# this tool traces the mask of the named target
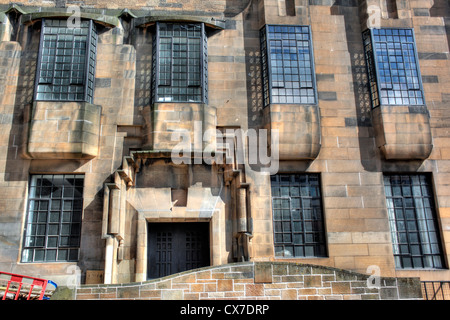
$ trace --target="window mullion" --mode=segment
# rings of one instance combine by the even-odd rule
[[[84,93],[85,101],[89,101],[88,85],[89,79],[90,66],[91,48],[93,22],[91,19],[89,22],[89,27],[86,41],[85,50],[86,50],[85,55],[84,73],[85,77],[84,78],[84,82],[82,85],[84,88]],[[74,34],[73,43],[73,49],[72,62],[73,62],[75,50],[75,36]]]
[[[174,75],[174,63],[175,59],[174,40],[173,38],[168,38],[166,39],[170,39],[170,47],[168,57],[169,55],[169,69],[168,76],[169,78],[165,80],[165,81],[169,82],[164,85],[172,87],[173,83]]]
[[[268,26],[266,26],[265,29],[265,34],[266,42],[265,46],[266,50],[266,62],[267,60],[266,71],[268,76],[269,96],[269,103],[272,103],[273,101],[272,88],[273,90],[273,80],[272,67],[271,50]]]
[[[75,46],[75,35],[73,35],[71,46],[71,54],[70,61],[71,61],[70,65],[70,69],[69,82],[71,85],[76,83],[73,79],[74,70]],[[84,93],[86,99],[87,96],[87,92]],[[88,70],[86,68],[86,63],[85,65],[85,72]],[[87,74],[85,73],[85,74],[87,78]],[[65,64],[64,61],[63,63]]]
[[[38,57],[37,64],[37,68],[38,72],[36,72],[36,77],[35,86],[34,90],[35,94],[34,96],[36,101],[38,94],[38,89],[42,72],[42,57],[44,49],[44,37],[46,26],[45,28],[45,23],[46,19],[42,19],[41,24],[41,29],[40,40]]]
[[[200,60],[199,64],[200,68],[199,73],[200,71],[200,85],[202,88],[202,99],[204,103],[208,103],[207,88],[208,85],[207,80],[207,37],[206,33],[205,26],[204,24],[201,24],[201,28],[200,51]]]

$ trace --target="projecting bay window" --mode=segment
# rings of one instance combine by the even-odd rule
[[[326,256],[326,248],[324,222],[321,199],[319,175],[315,174],[297,174],[293,175],[283,174],[271,176],[272,201],[275,256],[280,257],[322,257]]]
[[[79,27],[72,27],[68,26],[68,20],[42,19],[42,26],[35,90],[35,101],[79,101],[92,103],[93,99],[94,89],[97,36],[95,25],[92,21],[88,21],[82,20]]]
[[[363,33],[365,51],[372,103],[373,108],[383,105],[403,105],[408,106],[421,105],[425,105],[419,65],[413,29],[369,29]]]
[[[385,175],[384,180],[388,214],[393,244],[393,248],[396,267],[401,269],[414,268],[432,268],[439,269],[444,267],[440,235],[435,209],[432,187],[430,177],[425,174],[397,175]]]
[[[184,23],[157,23],[153,41],[152,86],[152,99],[154,103],[161,102],[182,102],[207,103],[208,94],[207,89],[207,39],[204,25],[200,23],[182,24]]]
[[[84,175],[32,175],[30,182],[27,218],[25,222],[24,240],[22,256],[22,262],[57,262],[78,261],[80,243],[83,200],[83,191]]]
[[[261,31],[261,50],[264,98],[264,105],[275,104],[316,104],[317,99],[316,94],[315,74],[314,67],[310,26],[289,26],[267,25]]]

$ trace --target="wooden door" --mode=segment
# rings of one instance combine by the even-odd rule
[[[209,223],[148,223],[148,263],[147,267],[148,273],[148,279],[160,278],[172,274],[188,270],[211,265],[210,264],[209,231]]]

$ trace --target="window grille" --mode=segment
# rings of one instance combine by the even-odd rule
[[[423,298],[426,300],[450,300],[450,281],[424,281],[420,284],[422,285],[422,290]]]
[[[443,260],[440,235],[436,218],[435,207],[432,189],[429,176],[425,174],[399,175],[385,175],[384,180],[388,214],[391,232],[396,268],[443,268]]]
[[[80,28],[69,27],[66,20],[43,19],[42,24],[37,76],[36,78],[35,101],[83,101],[93,103],[97,39],[97,35],[95,25],[92,21],[80,21]]]
[[[28,212],[25,225],[24,240],[24,244],[22,256],[22,262],[46,262],[69,261],[77,261],[78,257],[80,242],[83,201],[83,190],[84,176],[80,175],[32,175],[30,182],[28,208]]]
[[[275,255],[286,257],[321,257],[326,256],[326,252],[324,222],[321,199],[319,175],[313,174],[283,175],[275,175],[271,177],[272,200]]]
[[[261,31],[261,49],[264,92],[263,96],[265,107],[271,103],[278,104],[315,104],[317,100],[316,92],[315,76],[310,26],[289,26],[267,25]]]
[[[419,66],[413,30],[411,29],[369,29],[363,33],[364,46],[370,85],[372,104],[374,108],[380,105],[425,105]]]
[[[186,102],[207,103],[207,39],[204,24],[157,23],[153,41],[152,91],[152,98],[153,102]]]

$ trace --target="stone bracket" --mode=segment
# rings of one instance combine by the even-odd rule
[[[279,105],[272,104],[264,109],[264,115],[265,123],[264,127],[270,131],[277,130],[279,134],[279,160],[314,160],[319,154],[321,147],[321,137],[320,110],[317,105],[295,105],[293,104]]]
[[[407,106],[381,106],[372,110],[372,120],[376,136],[376,146],[380,149],[387,160],[426,160],[430,155],[433,148],[433,144],[428,112],[426,106],[409,107]]]
[[[35,101],[33,104],[28,126],[27,149],[27,155],[33,159],[90,159],[96,157],[99,151],[100,123],[101,117],[101,106],[82,102],[53,102]]]

